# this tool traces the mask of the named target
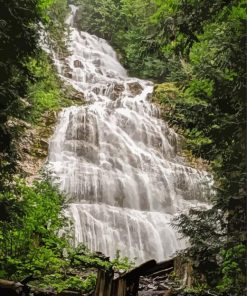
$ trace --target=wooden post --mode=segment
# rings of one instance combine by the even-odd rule
[[[111,269],[110,271],[98,270],[96,286],[93,296],[111,296],[112,287],[113,279],[113,272]]]

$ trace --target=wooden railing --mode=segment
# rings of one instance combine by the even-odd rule
[[[114,274],[111,270],[110,272],[103,270],[98,270],[98,274],[95,292],[94,292],[93,296],[134,296],[138,295],[139,282],[140,276],[147,276],[153,274],[165,274],[169,273],[173,270],[174,266],[174,259],[158,263],[155,260],[151,260],[124,274],[114,278]]]

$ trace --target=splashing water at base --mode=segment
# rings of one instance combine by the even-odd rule
[[[72,13],[68,20],[71,27],[71,41],[70,46],[71,56],[67,57],[70,73],[61,62],[58,67],[61,77],[83,94],[89,104],[83,106],[66,108],[61,112],[55,132],[50,142],[48,166],[55,183],[59,183],[59,188],[69,196],[71,201],[69,212],[75,223],[75,243],[84,242],[91,250],[100,251],[112,257],[120,250],[122,255],[132,258],[136,257],[138,263],[149,259],[164,260],[176,251],[185,247],[185,243],[170,225],[172,217],[180,212],[205,202],[208,191],[209,178],[206,173],[187,166],[177,154],[178,146],[178,135],[159,118],[159,109],[148,101],[154,85],[148,81],[128,77],[126,71],[118,62],[116,54],[106,41],[85,32],[80,32],[72,26],[76,8],[72,6]]]

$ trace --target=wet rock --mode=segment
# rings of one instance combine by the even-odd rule
[[[114,91],[118,93],[118,94],[124,91],[124,85],[120,84],[115,84],[114,87]]]
[[[48,150],[49,144],[47,140],[41,138],[40,141],[40,145],[42,149],[44,149]]]
[[[128,85],[129,89],[134,96],[136,96],[142,93],[143,89],[143,88],[140,84],[139,82],[131,82],[133,83],[128,83]]]
[[[98,87],[94,87],[92,90],[94,93],[98,95],[100,92],[100,88]]]
[[[11,128],[15,127],[19,127],[22,128],[27,129],[31,128],[31,124],[23,120],[13,117],[9,117],[9,121],[8,119],[6,126],[7,124],[7,127]]]
[[[81,61],[77,60],[75,60],[74,63],[74,67],[77,68],[84,68],[84,67]]]
[[[42,148],[37,148],[32,151],[32,156],[39,158],[42,158],[40,159],[47,157],[47,151]]]
[[[123,84],[121,84],[115,83],[113,87],[113,89],[111,95],[111,99],[115,100],[120,97],[120,96],[123,92],[125,89]]]
[[[65,65],[67,66],[63,69],[63,75],[66,77],[71,79],[73,75],[72,74],[72,70],[69,66]]]
[[[25,128],[21,136],[15,144],[18,153],[19,159],[17,163],[17,172],[23,177],[25,177],[27,182],[31,184],[33,180],[39,178],[39,173],[38,173],[43,165],[48,153],[48,139],[53,131],[53,128],[56,121],[56,111],[48,111],[43,114],[42,119],[37,126],[34,127],[23,121],[17,123]],[[13,120],[11,124],[14,124]]]
[[[150,289],[154,290],[155,288],[155,286],[151,284],[149,284],[148,287],[148,289]]]
[[[43,116],[44,120],[44,121],[48,126],[51,125],[55,124],[57,119],[57,113],[54,111],[48,111],[46,112],[45,112]]]
[[[83,101],[85,98],[84,94],[82,92],[78,92],[74,94],[73,97],[74,100]]]
[[[25,108],[28,108],[32,106],[26,99],[20,98],[21,103],[22,103]]]
[[[68,78],[72,79],[73,76],[72,73],[66,73],[68,72],[64,73],[64,76]]]
[[[157,289],[159,291],[160,291],[163,290],[161,291],[167,290],[170,288],[163,283],[159,283]]]
[[[145,296],[147,295],[152,296],[156,296],[160,295],[164,296],[166,292],[171,291],[173,288],[174,283],[173,282],[171,283],[169,282],[169,278],[167,274],[156,276],[153,275],[155,274],[152,274],[148,276],[144,276],[140,277],[139,288],[138,296]]]
[[[107,77],[110,78],[114,78],[115,74],[113,71],[107,71],[106,74]]]
[[[101,60],[99,59],[95,59],[93,62],[93,63],[96,67],[100,67],[101,65]]]
[[[149,93],[147,96],[147,100],[151,101],[152,99],[152,93]]]
[[[103,75],[103,73],[101,69],[99,68],[98,68],[94,71],[97,73],[101,75]]]

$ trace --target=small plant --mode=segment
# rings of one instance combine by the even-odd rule
[[[112,268],[115,270],[120,270],[127,271],[134,267],[135,265],[136,264],[132,261],[130,261],[128,257],[121,257],[120,252],[120,250],[118,250],[116,254],[114,259],[112,260],[111,261]]]
[[[70,276],[66,278],[64,278],[64,276],[60,274],[51,274],[53,275],[48,275],[44,277],[44,281],[40,286],[44,288],[47,287],[52,287],[55,291],[59,293],[66,289],[68,290],[84,292],[90,292],[94,289],[96,282],[96,275],[94,274],[90,274],[85,278],[87,279],[83,279],[78,276]]]

